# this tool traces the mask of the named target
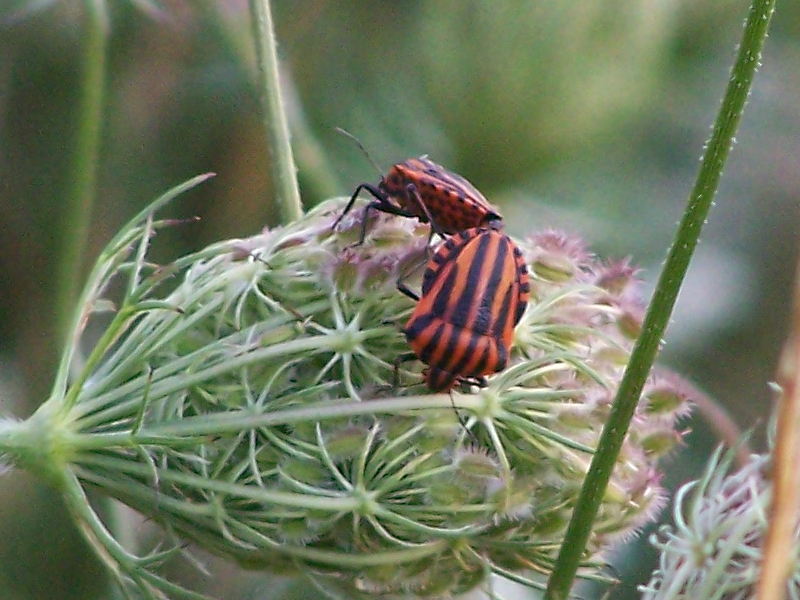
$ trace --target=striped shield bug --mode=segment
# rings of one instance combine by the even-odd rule
[[[490,225],[498,226],[502,219],[501,215],[469,181],[430,160],[425,156],[404,161],[393,165],[385,176],[381,174],[379,184],[362,183],[357,186],[345,208],[334,224],[334,230],[341,220],[351,209],[360,192],[364,190],[375,198],[367,205],[359,242],[363,243],[366,233],[368,211],[375,210],[406,217],[416,217],[421,223],[430,222],[433,231],[441,236],[452,234],[471,228]],[[376,169],[381,172],[359,141],[351,134],[341,129],[336,130],[351,138],[365,154]]]
[[[423,279],[421,296],[403,331],[415,355],[429,367],[425,376],[426,385],[433,391],[448,391],[459,380],[483,380],[483,376],[505,369],[513,339],[513,332],[527,305],[530,290],[528,272],[521,252],[508,236],[491,226],[469,229],[452,236],[441,244],[429,261]],[[417,297],[400,283],[399,289],[411,297]]]

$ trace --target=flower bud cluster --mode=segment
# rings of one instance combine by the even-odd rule
[[[131,295],[135,304],[114,339],[76,393],[69,420],[76,433],[96,440],[71,459],[78,480],[117,498],[204,547],[248,565],[332,578],[361,592],[441,595],[462,593],[485,581],[488,575],[550,570],[642,319],[637,272],[628,262],[602,262],[589,253],[581,240],[550,230],[520,242],[531,271],[532,299],[516,331],[512,361],[482,389],[465,384],[452,395],[428,393],[421,379],[422,363],[400,361],[409,350],[401,331],[414,302],[396,290],[397,279],[417,288],[428,254],[428,228],[414,220],[379,214],[372,217],[360,246],[363,211],[352,211],[331,231],[343,203],[331,200],[293,224],[246,239],[220,243],[155,271],[145,291]],[[598,517],[587,563],[652,519],[664,502],[657,462],[682,442],[676,423],[688,410],[688,392],[677,377],[661,373],[649,380]]]

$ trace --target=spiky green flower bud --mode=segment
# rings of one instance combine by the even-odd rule
[[[377,214],[363,245],[357,245],[362,215],[355,210],[331,231],[342,203],[330,200],[299,221],[249,238],[218,243],[164,266],[146,261],[148,239],[159,225],[149,213],[123,231],[100,258],[85,296],[75,338],[51,397],[30,420],[0,426],[0,448],[13,463],[44,475],[63,493],[89,539],[125,582],[151,590],[176,590],[148,569],[163,556],[135,559],[113,539],[85,501],[83,488],[93,488],[120,500],[177,534],[221,555],[261,569],[297,570],[374,593],[458,594],[480,584],[489,575],[524,570],[546,574],[551,567],[633,341],[620,332],[637,283],[630,269],[610,270],[587,252],[581,240],[550,231],[521,244],[531,266],[532,300],[517,330],[512,363],[483,389],[467,386],[452,394],[430,394],[424,387],[420,362],[397,363],[409,350],[401,330],[414,303],[395,289],[398,277],[417,287],[426,257],[428,229],[413,220]],[[637,413],[598,517],[587,565],[596,564],[602,552],[652,518],[664,501],[656,461],[681,439],[675,424],[685,411],[686,395],[669,392],[671,378],[661,382]],[[68,383],[68,367],[88,318],[104,324],[104,332]],[[95,312],[107,306],[113,278],[122,281],[124,292],[110,321]]]

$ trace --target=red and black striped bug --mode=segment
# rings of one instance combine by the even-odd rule
[[[506,365],[513,340],[513,332],[527,305],[530,290],[528,273],[521,251],[505,234],[490,226],[469,229],[448,238],[431,257],[423,278],[421,298],[399,283],[399,290],[419,301],[403,330],[410,345],[417,357],[429,367],[425,374],[426,385],[433,391],[449,391],[458,380],[484,382],[483,376],[503,370]]]
[[[364,182],[357,186],[345,208],[334,224],[334,230],[341,220],[351,209],[361,190],[365,190],[375,198],[366,207],[359,243],[364,241],[369,211],[375,210],[406,217],[416,217],[421,223],[430,222],[433,231],[442,237],[446,234],[453,234],[471,228],[491,225],[497,227],[501,222],[502,216],[469,181],[430,160],[425,155],[398,163],[391,167],[386,175],[382,176],[377,186]],[[359,141],[345,130],[336,129],[341,133],[351,138],[365,154],[376,169],[381,172]]]

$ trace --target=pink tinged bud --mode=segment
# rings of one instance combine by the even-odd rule
[[[558,411],[557,416],[558,423],[565,427],[578,430],[593,427],[596,423],[596,419],[591,413],[587,411],[585,406],[581,405],[566,405]]]
[[[529,518],[533,513],[533,503],[539,483],[529,476],[509,479],[496,478],[490,481],[487,492],[487,499],[496,506],[496,511],[503,519],[518,520]]]
[[[621,334],[627,338],[633,340],[637,339],[641,333],[644,316],[644,308],[640,306],[627,305],[622,311],[617,321],[617,325]]]
[[[649,414],[671,413],[683,404],[687,399],[676,392],[676,390],[666,386],[660,386],[650,390],[644,395],[645,409]]]
[[[537,277],[554,282],[563,282],[575,278],[583,273],[590,263],[592,256],[587,250],[584,242],[581,238],[556,230],[547,230],[543,232],[532,235],[528,240],[530,247],[530,261],[533,272]]]
[[[359,264],[363,259],[359,253],[351,248],[345,248],[339,255],[332,258],[324,270],[334,286],[339,290],[347,292],[355,289],[358,281],[359,271]]]
[[[635,267],[630,264],[630,257],[617,261],[612,261],[595,266],[595,273],[594,284],[608,292],[611,296],[618,297],[622,297],[627,296],[632,293],[637,296],[640,283],[638,276],[640,269]]]
[[[688,415],[691,410],[691,399],[699,396],[700,392],[693,387],[690,383],[673,373],[660,368],[655,374],[652,381],[645,388],[640,406],[643,411],[651,415],[665,415],[674,419]]]
[[[610,366],[624,368],[628,361],[629,354],[626,349],[615,346],[604,345],[597,348],[592,354],[591,361],[607,368]]]
[[[500,467],[496,460],[483,451],[470,449],[468,450],[463,450],[455,457],[454,464],[457,475],[461,478],[472,480],[485,479],[491,478],[496,476],[501,472]]]
[[[640,437],[639,442],[644,452],[651,458],[658,458],[666,456],[682,443],[682,436],[676,431],[668,429],[657,430]]]

